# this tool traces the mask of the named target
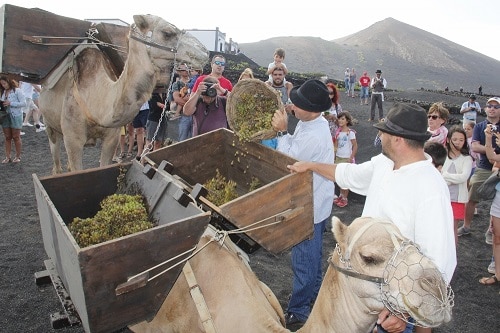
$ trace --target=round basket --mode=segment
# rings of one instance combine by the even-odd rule
[[[283,105],[279,93],[274,89],[259,79],[245,79],[237,83],[234,87],[227,100],[226,111],[228,122],[230,127],[242,141],[258,141],[275,137],[276,133],[272,128],[271,122],[273,114],[279,109],[283,109]]]

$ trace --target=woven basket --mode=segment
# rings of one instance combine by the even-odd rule
[[[229,126],[242,141],[258,141],[275,137],[276,133],[272,128],[271,121],[272,117],[276,110],[284,108],[279,93],[274,89],[258,79],[245,79],[237,83],[230,94],[227,101],[226,110]]]

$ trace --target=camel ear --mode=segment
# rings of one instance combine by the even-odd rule
[[[143,15],[135,15],[133,16],[134,22],[139,29],[140,30],[142,31],[150,29],[149,28],[148,23],[145,16]]]
[[[331,220],[332,224],[332,232],[334,236],[338,243],[344,243],[345,236],[347,229],[347,225],[343,224],[338,217],[334,216],[333,216]]]

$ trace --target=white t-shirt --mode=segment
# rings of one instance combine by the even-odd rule
[[[337,145],[336,156],[340,158],[350,158],[352,153],[353,148],[352,141],[350,140],[355,140],[356,138],[355,131],[351,130],[347,132],[340,131],[336,136],[335,140],[337,141]]]
[[[346,188],[356,193],[367,196],[362,216],[387,218],[393,222],[400,230],[403,235],[418,244],[425,255],[432,259],[444,275],[445,280],[449,282],[453,275],[457,263],[454,233],[454,225],[449,190],[442,176],[432,163],[432,159],[427,155],[427,160],[413,163],[394,170],[394,163],[382,153],[361,164],[344,163],[336,165],[335,180],[341,188]]]
[[[464,113],[463,114],[463,120],[476,121],[477,117],[477,114],[480,113],[481,109],[480,104],[477,102],[471,103],[468,101],[466,102],[464,102],[461,107],[461,111],[467,108],[472,107],[476,107],[476,110],[472,111],[468,111]]]

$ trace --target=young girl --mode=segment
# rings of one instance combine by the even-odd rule
[[[445,145],[448,132],[448,130],[445,125],[448,119],[449,115],[449,111],[444,106],[442,102],[432,104],[428,112],[428,130],[432,135],[429,141],[433,141],[438,142]]]
[[[463,123],[463,127],[467,136],[467,141],[469,148],[469,155],[472,157],[473,161],[471,175],[469,176],[468,183],[470,179],[470,178],[474,172],[476,166],[476,162],[479,158],[479,154],[473,151],[472,148],[472,136],[475,124],[475,122],[473,121],[466,121]]]
[[[447,136],[446,143],[448,154],[442,169],[442,174],[449,188],[454,220],[455,244],[457,244],[458,240],[457,232],[459,220],[464,219],[465,211],[465,204],[468,200],[468,194],[467,181],[471,173],[473,163],[472,158],[469,154],[469,147],[467,141],[467,136],[464,129],[459,126],[453,126],[449,131]]]
[[[335,163],[355,163],[355,157],[358,148],[355,131],[349,128],[352,124],[352,117],[348,111],[343,111],[338,114],[338,128],[333,139],[334,141],[335,159]],[[345,207],[348,203],[348,189],[340,189],[340,196],[333,200],[335,204],[340,207]]]

